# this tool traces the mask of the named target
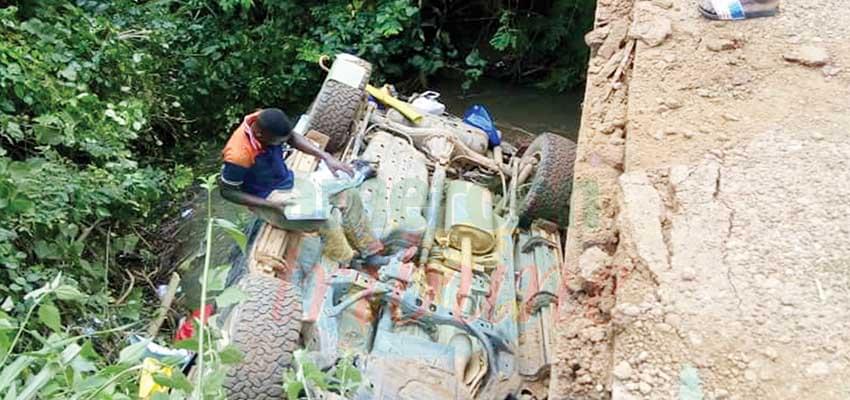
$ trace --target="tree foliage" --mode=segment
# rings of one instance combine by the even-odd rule
[[[451,38],[452,42],[461,54],[475,55],[486,62],[482,65],[466,65],[465,76],[473,79],[485,73],[511,79],[523,83],[533,82],[541,87],[562,91],[579,85],[583,82],[588,53],[584,40],[584,34],[591,29],[594,20],[595,0],[432,0],[423,2],[422,15],[422,24],[427,35]]]
[[[350,50],[370,59],[388,76],[403,76],[413,64],[402,61],[415,53],[428,58],[431,47],[411,50],[408,43],[415,39],[418,9],[404,0],[365,2],[226,1],[80,2],[27,1],[0,9],[0,118],[0,260],[0,295],[17,297],[41,285],[51,269],[61,269],[86,288],[99,288],[108,274],[108,244],[113,254],[144,252],[132,227],[157,222],[159,204],[186,189],[193,179],[191,165],[213,151],[239,117],[252,108],[273,104],[292,111],[302,110],[321,82],[322,72],[315,64],[320,55]],[[106,307],[110,293],[106,290],[103,297],[91,299]],[[104,238],[108,232],[117,233],[111,243]],[[130,266],[113,261],[113,269]]]

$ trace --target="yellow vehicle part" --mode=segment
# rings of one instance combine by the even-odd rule
[[[422,114],[417,111],[408,103],[402,101],[392,96],[386,88],[386,87],[380,89],[367,84],[366,89],[369,94],[376,98],[380,102],[397,110],[409,120],[414,123],[417,124],[421,123],[424,118]]]
[[[454,180],[449,182],[446,197],[445,230],[449,232],[449,242],[452,247],[464,250],[464,241],[468,242],[470,256],[474,254],[479,255],[488,253],[493,250],[496,243],[495,232],[495,222],[493,216],[493,204],[492,195],[487,189],[466,181]]]
[[[433,253],[429,261],[429,264],[437,262],[446,267],[456,271],[460,271],[462,262],[462,252],[458,249],[448,247],[448,235],[437,236],[437,242],[444,246]],[[499,254],[495,252],[472,257],[472,264],[473,270],[477,272],[488,273],[496,268],[500,262]]]

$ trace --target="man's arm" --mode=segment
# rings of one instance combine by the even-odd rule
[[[289,144],[294,148],[302,152],[315,157],[325,162],[325,163],[332,172],[343,171],[350,175],[354,174],[353,168],[341,162],[330,154],[320,149],[303,136],[293,132],[290,137]]]

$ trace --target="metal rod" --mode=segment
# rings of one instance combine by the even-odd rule
[[[530,177],[535,165],[533,163],[524,164],[521,170],[520,170],[516,185],[518,186],[523,184]]]
[[[473,265],[472,242],[472,238],[468,235],[464,235],[461,239],[461,279],[457,296],[458,306],[459,310],[465,314],[472,314],[470,302],[472,288],[473,272],[472,263]],[[469,310],[466,309],[469,305]]]
[[[437,164],[434,172],[432,178],[429,196],[429,201],[426,216],[427,225],[422,244],[419,261],[419,265],[424,265],[427,263],[432,245],[433,245],[440,203],[441,205],[444,189],[444,184],[446,176],[446,165],[442,164]]]
[[[148,338],[155,338],[161,327],[173,302],[181,279],[179,275],[175,271],[171,276],[166,292],[162,298],[160,307],[156,310],[156,318],[151,323],[148,328],[147,333]]]
[[[518,179],[519,173],[519,166],[520,162],[518,158],[514,157],[511,164],[512,174],[514,178],[511,183],[509,191],[510,192],[509,209],[510,214],[513,218],[516,214],[517,200]]]
[[[354,144],[350,155],[353,160],[357,158],[361,148],[368,125],[369,127],[370,118],[375,109],[374,104],[368,103],[365,111],[365,115],[362,121],[362,126],[360,126],[357,134],[354,139]]]

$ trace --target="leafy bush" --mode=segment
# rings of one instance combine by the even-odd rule
[[[405,0],[305,2],[278,0],[257,1],[185,2],[80,1],[76,4],[49,0],[25,2],[0,9],[0,108],[0,234],[0,263],[0,295],[20,296],[46,280],[45,269],[64,268],[68,277],[91,289],[108,274],[104,236],[111,231],[120,235],[113,244],[134,244],[140,239],[131,227],[156,222],[159,204],[185,189],[193,179],[189,166],[208,156],[246,109],[276,104],[296,115],[316,92],[323,73],[315,64],[320,55],[349,50],[371,60],[380,72],[396,79],[424,66],[424,60],[443,50],[424,44],[418,25],[418,9]],[[440,69],[440,63],[430,63],[427,73]],[[135,252],[131,245],[112,252]]]
[[[49,399],[134,399],[140,396],[139,376],[146,374],[164,390],[153,395],[154,399],[225,399],[223,385],[227,366],[241,362],[242,354],[234,345],[225,345],[215,314],[204,325],[195,320],[195,337],[176,343],[175,347],[200,354],[194,367],[197,382],[193,384],[181,371],[183,359],[174,355],[155,362],[146,350],[152,340],[143,338],[121,349],[117,356],[110,359],[99,353],[94,341],[105,335],[139,330],[138,322],[100,331],[88,330],[73,336],[64,325],[57,303],[72,304],[83,304],[88,297],[59,273],[46,284],[25,295],[17,308],[23,309],[22,319],[6,313],[17,307],[9,297],[0,307],[0,344],[2,348],[0,380],[0,396],[24,400],[36,398]],[[201,284],[204,299],[208,291],[217,290],[221,292],[212,299],[222,308],[238,303],[245,297],[235,286],[224,290],[226,270],[211,274],[209,251],[214,226],[229,226],[228,221],[213,218],[209,199],[207,207],[205,244],[207,248]],[[218,177],[214,175],[204,179],[202,185],[207,191],[208,199],[214,188]],[[48,328],[50,333],[46,337],[34,328],[36,322]],[[234,232],[230,232],[237,243],[242,243],[247,239]],[[28,338],[32,344],[19,347]],[[159,364],[169,370],[155,367]]]
[[[28,309],[24,317],[19,320],[0,311],[0,323],[4,348],[4,355],[0,364],[4,366],[0,379],[0,391],[6,398],[27,399],[40,398],[127,399],[131,397],[122,394],[134,391],[138,359],[143,346],[135,345],[122,350],[117,360],[108,367],[101,367],[104,359],[96,350],[92,340],[111,331],[91,332],[80,335],[71,335],[64,330],[56,302],[77,303],[84,301],[86,297],[75,287],[64,282],[61,273],[45,285],[24,297],[22,303]],[[12,352],[23,337],[24,332],[37,339],[39,346],[30,346],[30,351],[12,356]],[[48,336],[42,336],[31,329],[34,313],[39,322],[49,327],[51,332]],[[126,329],[132,326],[124,326],[117,329]],[[6,309],[11,309],[7,299]]]
[[[470,56],[474,54],[485,61],[485,65],[459,65],[465,76],[472,81],[485,72],[489,74],[525,83],[533,82],[542,87],[561,91],[573,88],[583,83],[588,54],[588,50],[584,42],[584,34],[591,29],[594,20],[595,0],[506,1],[496,0],[431,0],[423,2],[423,25],[432,26],[433,35],[450,37],[460,52]]]
[[[293,358],[293,365],[284,373],[283,382],[283,387],[288,400],[294,400],[320,398],[326,398],[322,393],[332,393],[337,394],[343,398],[354,398],[358,397],[358,390],[365,386],[365,379],[355,364],[354,358],[349,355],[342,357],[329,369],[324,371],[319,368],[307,351],[302,349],[294,351]],[[359,398],[366,394],[360,393]]]
[[[121,32],[106,18],[89,14],[77,7],[60,1],[29,8],[5,7],[0,12],[0,84],[0,140],[3,144],[0,154],[0,256],[0,295],[15,301],[39,286],[61,269],[69,280],[94,293],[79,310],[101,310],[109,301],[109,291],[104,291],[108,273],[102,252],[101,230],[121,232],[112,244],[121,244],[117,251],[132,251],[138,236],[127,233],[127,228],[150,215],[167,194],[184,189],[192,171],[176,163],[163,164],[144,159],[138,149],[153,145],[159,140],[151,132],[151,80],[144,78],[152,72],[137,51],[137,45],[126,32]],[[169,179],[170,174],[184,179]],[[79,316],[90,318],[89,312]]]

